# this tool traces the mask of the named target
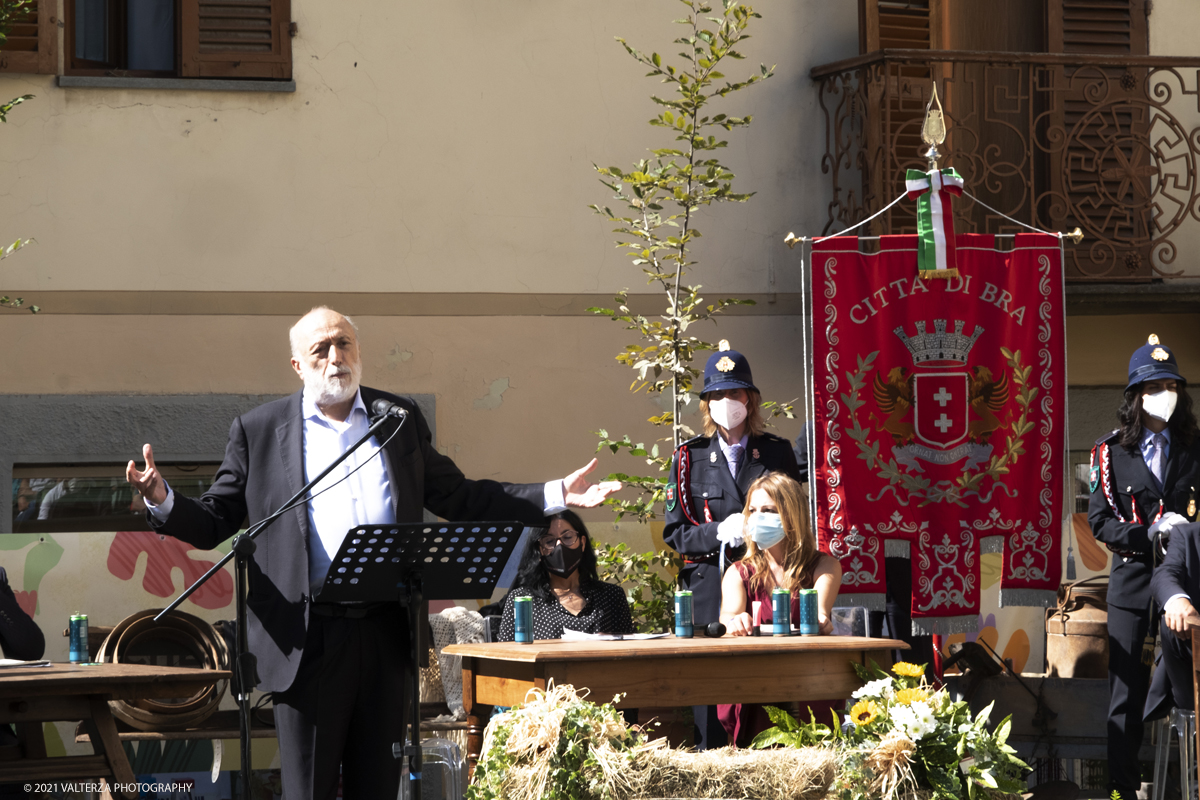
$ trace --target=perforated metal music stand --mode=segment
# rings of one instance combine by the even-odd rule
[[[363,526],[350,530],[332,561],[323,586],[316,599],[320,602],[350,603],[399,601],[406,604],[410,579],[417,578],[423,585],[422,600],[489,599],[527,526],[517,522],[488,522],[484,523],[421,523]]]
[[[419,681],[419,612],[425,599],[490,599],[500,576],[527,528],[520,522],[490,522],[486,523],[420,523],[360,526],[349,531],[332,562],[316,601],[331,603],[369,603],[398,601],[407,606],[411,647],[411,744],[393,743],[393,753],[409,759],[410,797],[421,798],[421,769]],[[541,535],[532,530],[529,535]]]

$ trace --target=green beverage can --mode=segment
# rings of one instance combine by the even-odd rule
[[[675,637],[680,638],[692,638],[694,633],[693,592],[689,590],[677,590],[674,594],[675,622]]]
[[[73,663],[86,663],[90,660],[88,644],[88,617],[84,614],[74,614],[69,619],[69,660]]]
[[[791,634],[791,595],[788,590],[781,588],[775,588],[772,592],[772,616],[773,620],[771,631],[774,635],[786,636]]]
[[[800,617],[798,625],[801,635],[819,635],[819,621],[817,603],[817,591],[813,589],[799,591],[799,611]]]
[[[532,644],[534,640],[532,609],[532,597],[528,596],[514,598],[514,621],[515,641],[519,643]]]

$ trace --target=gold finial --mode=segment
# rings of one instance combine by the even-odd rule
[[[722,352],[731,350],[731,346],[728,340],[724,339],[719,341],[718,351]]]
[[[1158,345],[1161,343],[1159,338],[1156,334],[1152,333],[1148,337],[1147,344],[1152,345]]]
[[[924,156],[928,159],[929,171],[938,169],[937,161],[940,156],[937,147],[945,141],[946,135],[946,128],[942,106],[938,97],[936,86],[936,81],[931,86],[931,94],[921,132],[922,141],[929,146]],[[937,108],[933,109],[936,102]]]
[[[1066,237],[1072,240],[1074,244],[1078,245],[1084,237],[1082,230],[1077,226],[1074,230],[1069,233],[1065,234]]]
[[[802,241],[802,238],[796,237],[793,232],[789,232],[783,241],[787,244],[790,249],[795,247],[794,246],[798,243]]]
[[[938,96],[935,81],[932,85],[932,90],[921,132],[922,139],[926,144],[935,146],[943,143],[946,137],[946,131],[942,106]],[[936,102],[937,110],[932,109]]]

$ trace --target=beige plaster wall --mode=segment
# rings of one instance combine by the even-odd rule
[[[612,38],[621,34],[637,47],[675,53],[682,6],[668,0],[536,0],[531,2],[364,0],[349,13],[344,4],[293,0],[295,94],[58,88],[50,76],[6,76],[0,80],[0,97],[30,92],[38,97],[15,111],[2,131],[6,191],[0,197],[1,237],[33,236],[39,245],[6,265],[4,287],[16,290],[248,290],[606,292],[642,283],[611,245],[610,227],[586,207],[609,197],[592,170],[592,162],[627,166],[653,146],[669,146],[669,137],[645,123],[657,110],[648,95],[660,89]],[[743,61],[727,70],[731,79],[756,70],[759,62],[778,65],[777,77],[728,104],[725,112],[757,116],[749,133],[734,133],[722,157],[740,174],[742,190],[760,192],[751,207],[725,211],[704,223],[705,285],[749,292],[766,289],[768,264],[785,253],[780,240],[788,230],[817,230],[822,220],[824,125],[807,72],[811,65],[856,54],[855,4],[791,0],[763,0]]]
[[[598,428],[650,443],[657,434],[645,420],[661,411],[649,397],[626,392],[632,374],[613,357],[632,338],[617,324],[603,318],[571,317],[513,318],[363,317],[356,319],[361,331],[365,384],[401,393],[433,393],[437,399],[437,444],[472,477],[531,482],[561,477],[592,458]],[[195,393],[289,393],[301,387],[289,365],[286,334],[290,321],[277,317],[234,317],[22,316],[0,315],[0,392],[19,394],[54,393],[184,394]],[[745,341],[759,387],[767,398],[787,401],[802,395],[799,318],[778,316],[724,320],[716,331],[736,345]],[[606,455],[599,470],[634,472],[643,467],[641,460]],[[777,432],[792,439],[800,433],[799,421],[783,421]],[[695,425],[695,409],[685,419]]]
[[[1200,314],[1165,314],[1161,315],[1095,316],[1067,316],[1068,364],[1068,380],[1071,385],[1123,386],[1127,383],[1130,354],[1147,341],[1149,333],[1156,333],[1162,342],[1171,348],[1177,359],[1181,373],[1195,382],[1200,380]]]

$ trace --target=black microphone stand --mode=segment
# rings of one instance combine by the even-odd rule
[[[157,622],[176,609],[192,594],[231,560],[235,558],[236,647],[234,675],[239,688],[236,699],[239,711],[241,769],[239,798],[250,799],[251,717],[251,693],[258,683],[256,656],[249,650],[247,632],[247,604],[249,563],[256,549],[254,539],[273,522],[287,512],[317,484],[372,437],[391,419],[399,418],[398,426],[403,424],[407,414],[385,414],[375,421],[364,435],[317,476],[311,480],[277,510],[234,538],[231,551],[189,587],[174,601],[153,619]]]

